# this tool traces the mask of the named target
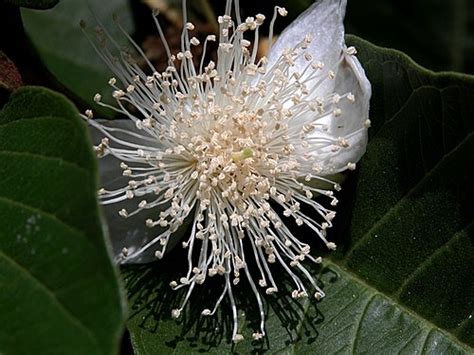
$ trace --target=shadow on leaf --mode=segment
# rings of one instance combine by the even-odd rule
[[[309,344],[315,341],[319,335],[317,326],[324,322],[324,316],[318,310],[314,299],[295,300],[291,298],[292,283],[291,277],[281,270],[274,268],[275,280],[282,290],[274,296],[264,296],[267,336],[261,341],[251,341],[251,333],[258,328],[260,319],[256,300],[248,282],[243,282],[234,288],[239,315],[239,332],[243,334],[246,340],[238,344],[231,344],[233,320],[229,302],[225,298],[214,316],[201,316],[202,309],[217,298],[223,287],[222,279],[217,277],[207,280],[203,286],[195,288],[189,302],[178,320],[171,319],[171,310],[180,306],[186,294],[184,290],[175,291],[170,288],[169,283],[180,278],[186,271],[186,265],[179,262],[185,259],[185,253],[177,248],[165,257],[165,261],[158,261],[150,264],[127,266],[122,269],[128,293],[130,308],[129,327],[132,334],[141,338],[150,337],[155,348],[160,350],[184,348],[198,352],[210,352],[216,347],[223,348],[236,352],[243,351],[258,354],[270,352],[293,345],[303,339]],[[315,267],[308,269],[327,283],[337,282],[338,275],[328,268]],[[320,281],[320,285],[323,289],[325,285]]]

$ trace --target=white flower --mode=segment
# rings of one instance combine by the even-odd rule
[[[310,246],[302,242],[285,224],[289,220],[308,227],[332,250],[337,246],[326,239],[326,230],[332,226],[337,200],[333,191],[341,188],[327,177],[352,168],[364,153],[367,141],[368,113],[371,88],[353,48],[345,47],[343,21],[346,4],[345,0],[319,0],[284,31],[269,51],[268,58],[256,59],[260,26],[265,22],[262,14],[241,21],[238,1],[227,0],[226,13],[218,18],[219,35],[207,37],[202,45],[192,34],[195,25],[187,22],[185,2],[181,52],[171,54],[156,17],[158,29],[169,57],[169,67],[159,74],[147,60],[148,68],[144,72],[126,52],[117,61],[103,45],[97,50],[116,75],[110,81],[117,104],[116,110],[130,119],[106,122],[93,121],[90,110],[84,118],[105,137],[96,147],[97,156],[110,160],[101,166],[106,187],[98,191],[107,212],[114,212],[108,221],[119,263],[146,262],[163,257],[168,249],[179,242],[188,250],[189,271],[182,278],[171,283],[173,289],[187,288],[186,302],[172,312],[173,317],[179,317],[195,286],[203,284],[208,277],[222,277],[223,288],[214,305],[201,311],[204,316],[213,315],[224,296],[229,298],[234,319],[233,341],[244,339],[238,332],[237,311],[233,290],[242,278],[248,279],[261,312],[261,326],[252,336],[257,340],[265,335],[263,303],[259,289],[269,296],[279,291],[272,275],[272,263],[279,263],[294,281],[293,298],[312,296],[319,300],[325,295],[304,265],[303,260],[320,263],[322,258],[312,256]],[[208,42],[218,40],[217,62],[202,59],[198,68],[193,63],[193,46],[203,46],[205,54]],[[277,7],[270,23],[270,44],[276,18],[287,14],[285,9]],[[192,231],[182,239],[186,224]],[[105,107],[100,96],[96,94],[94,100]],[[313,213],[303,213],[301,207],[306,205]],[[250,258],[255,267],[249,268],[247,262]]]

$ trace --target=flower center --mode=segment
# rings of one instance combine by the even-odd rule
[[[211,128],[203,134],[192,137],[186,147],[191,154],[194,166],[194,171],[190,177],[198,181],[198,194],[201,202],[201,206],[209,204],[211,200],[229,199],[242,213],[246,208],[245,199],[250,196],[263,197],[269,189],[269,182],[265,176],[268,169],[268,149],[264,146],[267,142],[265,130],[265,125],[258,120],[255,114],[242,113],[231,116],[225,115],[208,124]]]

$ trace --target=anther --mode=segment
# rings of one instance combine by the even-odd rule
[[[284,17],[288,15],[288,11],[283,7],[277,7],[277,10],[280,16]]]
[[[102,97],[99,93],[96,93],[94,96],[94,101],[97,103],[101,101]]]
[[[232,338],[234,339],[232,339],[234,343],[237,343],[243,340],[244,340],[244,339],[243,335],[239,334],[237,334]]]
[[[328,242],[326,245],[328,249],[332,250],[336,250],[337,247],[335,243],[331,242]]]
[[[181,314],[181,310],[179,309],[173,309],[171,312],[171,314],[172,318],[176,318],[175,319],[179,318]]]

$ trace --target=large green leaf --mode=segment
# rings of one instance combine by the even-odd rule
[[[111,263],[103,233],[96,197],[96,165],[85,125],[74,108],[64,97],[43,88],[24,87],[15,92],[0,114],[0,242],[0,354],[116,354],[123,327],[123,301],[115,270]]]
[[[339,249],[324,262],[322,270],[316,270],[328,296],[316,306],[313,300],[298,305],[282,292],[276,297],[266,297],[268,304],[267,340],[260,343],[247,340],[234,346],[230,344],[230,312],[226,304],[222,305],[220,314],[212,319],[200,317],[200,303],[216,295],[217,285],[198,289],[182,321],[171,321],[170,311],[184,295],[169,290],[168,283],[183,271],[183,252],[177,249],[165,260],[149,265],[127,268],[125,274],[130,299],[131,315],[128,325],[134,347],[138,354],[151,354],[172,351],[180,354],[198,352],[226,353],[231,350],[243,353],[268,351],[272,353],[366,353],[381,354],[404,353],[425,353],[456,354],[471,353],[474,342],[474,265],[473,224],[474,133],[474,78],[450,73],[435,74],[418,66],[398,51],[380,48],[352,36],[347,40],[359,49],[359,56],[373,85],[370,142],[357,174],[352,174],[344,185],[336,228],[331,236],[338,241]],[[249,320],[241,330],[248,340],[258,318],[251,290],[245,284],[240,287],[238,298],[242,308],[249,311],[240,318]],[[282,283],[290,285],[285,276],[280,276]]]
[[[435,74],[416,66],[399,53],[374,47],[366,42],[354,39],[353,43],[361,49],[360,55],[374,86],[371,115],[375,124],[371,131],[370,147],[362,164],[353,202],[351,220],[346,233],[340,233],[351,242],[345,244],[344,254],[339,261],[380,290],[470,345],[474,345],[474,321],[471,313],[474,308],[474,254],[472,225],[474,214],[473,204],[474,190],[472,186],[474,163],[471,155],[474,147],[474,77],[445,73]]]
[[[104,64],[82,31],[80,25],[80,21],[84,20],[90,32],[91,38],[94,38],[94,29],[98,26],[104,27],[118,43],[124,43],[124,36],[117,25],[113,20],[114,15],[119,16],[119,22],[126,32],[133,33],[132,18],[127,0],[113,0],[94,3],[80,0],[67,0],[59,3],[54,9],[42,12],[25,9],[21,10],[25,29],[44,63],[56,78],[70,90],[85,100],[88,104],[97,109],[92,99],[95,93],[101,93],[105,101],[110,100],[111,89],[108,85],[108,81],[111,75],[110,69]],[[89,2],[91,7],[87,7]]]

